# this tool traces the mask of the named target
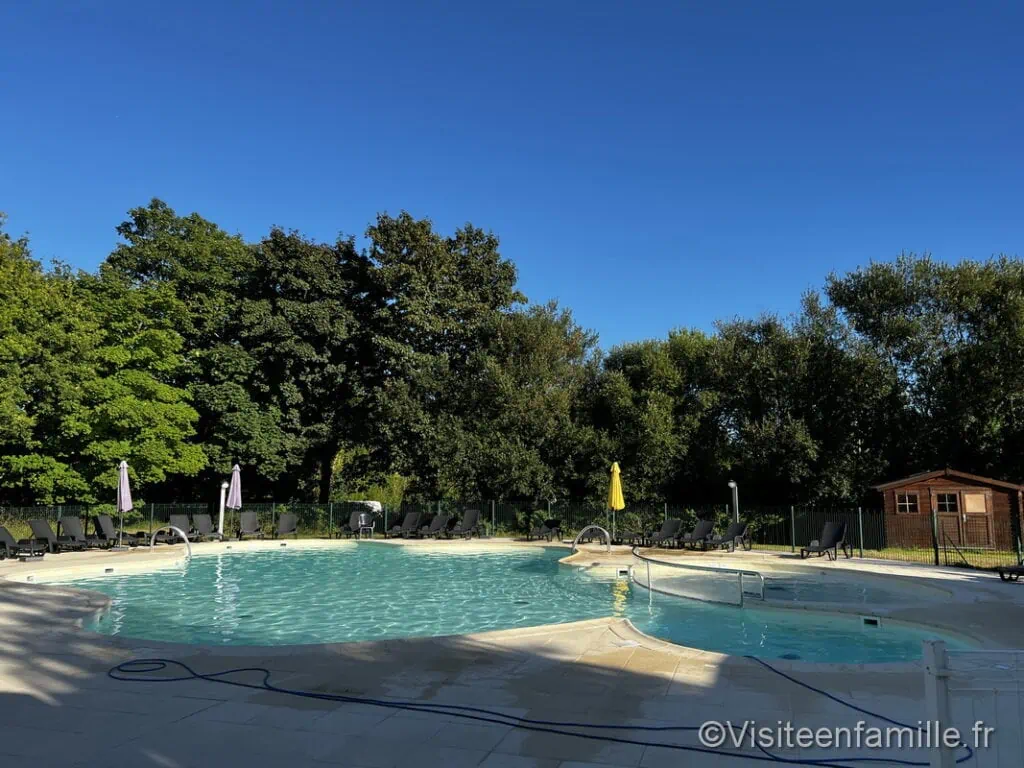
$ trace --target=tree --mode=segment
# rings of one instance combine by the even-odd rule
[[[826,292],[865,343],[892,365],[906,401],[906,416],[900,425],[903,439],[895,455],[903,457],[900,463],[912,469],[952,466],[979,473],[1014,478],[1022,472],[1015,458],[1024,446],[1024,385],[1016,371],[1024,349],[1024,263],[1004,256],[984,262],[966,261],[950,265],[905,253],[892,263],[874,263],[843,277],[829,276]]]
[[[363,396],[363,385],[358,377],[356,323],[352,309],[365,265],[349,238],[330,246],[309,241],[296,233],[275,229],[253,248],[253,268],[244,280],[244,295],[237,321],[239,342],[258,365],[249,382],[254,399],[274,401],[295,437],[296,453],[301,456],[295,475],[299,478],[317,477],[316,494],[321,502],[329,501],[334,461],[348,434],[356,431],[358,399]]]
[[[26,239],[15,241],[0,232],[0,394],[0,406],[8,415],[9,427],[0,433],[0,483],[13,500],[29,503],[106,500],[116,485],[116,465],[128,459],[135,480],[144,484],[162,481],[169,475],[190,475],[201,469],[205,460],[201,450],[188,443],[197,413],[187,404],[185,392],[169,383],[181,361],[178,353],[182,342],[168,318],[159,319],[167,299],[147,289],[138,290],[82,275],[75,275],[61,267],[48,274],[30,256]]]
[[[246,489],[252,498],[271,494],[278,479],[292,480],[288,472],[304,460],[300,425],[286,416],[292,406],[285,391],[261,386],[261,361],[242,342],[241,311],[256,268],[256,252],[239,237],[230,235],[197,214],[182,216],[156,198],[146,207],[134,208],[117,232],[126,240],[112,252],[101,269],[135,288],[165,288],[172,301],[165,309],[183,338],[182,354],[186,364],[177,371],[176,383],[188,390],[198,414],[197,441],[209,458],[208,471],[190,483],[177,478],[165,491],[188,498],[204,497],[236,462],[257,469]]]
[[[437,448],[458,429],[459,412],[450,410],[442,392],[448,380],[463,380],[473,364],[483,336],[492,332],[502,313],[524,299],[515,289],[516,268],[499,254],[497,237],[466,224],[449,238],[435,233],[429,219],[417,220],[405,212],[394,218],[382,213],[366,232],[370,243],[361,275],[359,297],[354,309],[361,321],[358,341],[359,373],[366,396],[362,429],[354,441],[371,449],[374,466],[417,477],[417,492],[436,497],[444,492],[444,483],[434,458]]]

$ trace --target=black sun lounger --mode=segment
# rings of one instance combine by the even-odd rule
[[[747,533],[750,524],[744,522],[733,522],[729,526],[725,533],[720,536],[713,536],[707,541],[709,547],[718,547],[726,549],[732,553],[738,546],[748,551],[752,548],[752,543]]]
[[[192,528],[188,515],[184,514],[173,514],[169,516],[168,525],[178,529],[183,533],[189,541],[193,541],[198,540],[198,535],[193,533]],[[157,541],[164,543],[176,543],[181,541],[180,537],[175,531],[166,531],[157,534]]]
[[[846,558],[852,557],[852,545],[845,543],[846,527],[846,522],[825,522],[819,539],[811,541],[807,547],[801,549],[800,554],[802,560],[812,554],[819,556],[827,555],[830,560],[836,560],[840,549],[842,550]]]
[[[1013,566],[999,566],[997,569],[1001,580],[1005,582],[1017,582],[1024,573],[1024,565],[1017,565]]]
[[[543,538],[549,542],[561,533],[560,528],[561,521],[556,519],[547,519],[542,524],[535,527],[526,535],[528,541],[534,538]]]
[[[86,549],[86,544],[74,541],[70,536],[57,536],[48,522],[43,519],[31,519],[29,523],[33,536],[37,541],[45,544],[51,553],[56,553],[65,550],[80,551]]]
[[[96,536],[101,539],[110,543],[111,546],[118,544],[119,539],[117,531],[112,519],[109,515],[103,514],[97,516],[94,523],[96,530]],[[123,542],[131,546],[148,543],[147,533],[143,532],[139,532],[135,534],[123,533]]]
[[[274,535],[275,539],[286,535],[293,535],[297,540],[297,516],[293,513],[283,513],[279,516],[276,529]]]
[[[348,523],[341,526],[339,533],[347,538],[359,535],[360,529],[360,522],[361,512],[357,510],[351,513]]]
[[[480,512],[476,509],[470,509],[465,511],[462,521],[454,528],[450,532],[450,536],[461,536],[468,539],[475,533],[479,537],[479,518]]]
[[[223,540],[223,535],[214,529],[211,516],[205,513],[202,513],[193,515],[193,524],[195,533],[199,540],[212,539]]]
[[[58,521],[58,535],[69,537],[75,542],[84,544],[86,547],[97,548],[104,548],[112,546],[106,539],[96,535],[91,536],[87,536],[84,528],[79,518],[75,517],[61,517]]]
[[[673,518],[665,521],[662,526],[659,532],[646,537],[648,541],[648,545],[652,547],[660,545],[665,545],[677,539],[682,524],[682,520]]]
[[[258,513],[254,512],[242,512],[240,516],[240,526],[238,532],[238,537],[241,541],[245,536],[250,536],[262,539],[264,538],[264,534],[258,520]]]
[[[446,532],[451,519],[449,515],[443,513],[435,516],[429,525],[421,527],[418,531],[408,535],[412,537],[429,538],[438,538]]]
[[[389,530],[385,532],[385,538],[398,537],[407,537],[418,529],[421,513],[417,512],[408,512],[405,516],[401,525],[395,525]]]
[[[10,558],[24,555],[35,556],[43,556],[49,547],[32,539],[23,539],[17,542],[5,527],[0,526],[0,558],[8,557]]]
[[[714,520],[703,520],[698,520],[694,529],[678,538],[677,540],[680,545],[688,545],[695,550],[698,546],[706,551],[709,541],[713,535],[714,525]]]

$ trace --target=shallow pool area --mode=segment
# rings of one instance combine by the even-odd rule
[[[953,648],[966,647],[963,641],[926,628],[882,622],[880,626],[866,626],[858,616],[772,608],[750,602],[743,608],[652,593],[623,579],[594,579],[583,570],[558,564],[564,549],[525,548],[514,551],[461,553],[367,542],[327,548],[307,549],[295,547],[248,552],[240,551],[197,556],[182,566],[139,573],[115,574],[63,582],[104,593],[112,598],[111,610],[87,627],[102,633],[134,638],[220,646],[271,646],[362,641],[406,637],[451,635],[554,624],[612,616],[628,618],[640,631],[682,645],[731,654],[828,662],[888,662],[920,659],[922,639],[942,638]]]

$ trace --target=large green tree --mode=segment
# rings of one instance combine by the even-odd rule
[[[467,224],[448,238],[434,231],[432,222],[403,213],[396,217],[380,215],[366,233],[369,242],[356,312],[362,320],[358,339],[361,381],[367,397],[362,432],[355,437],[371,451],[373,465],[416,477],[416,492],[435,497],[446,492],[446,483],[433,457],[457,415],[443,392],[449,381],[462,379],[472,370],[483,338],[492,333],[502,314],[524,299],[515,288],[516,272],[514,265],[499,254],[497,237]]]
[[[102,270],[124,280],[132,287],[160,287],[174,299],[168,310],[183,338],[185,365],[178,371],[177,384],[187,388],[200,417],[197,440],[210,459],[209,470],[194,481],[178,478],[165,491],[184,498],[210,497],[217,483],[237,461],[246,467],[247,492],[254,498],[272,494],[278,481],[291,482],[290,472],[304,460],[300,424],[291,412],[293,399],[286,388],[267,386],[263,362],[244,342],[242,313],[256,268],[257,251],[245,243],[241,237],[230,234],[195,213],[182,217],[161,200],[154,199],[148,206],[133,209],[117,230],[124,240],[109,256]]]
[[[13,501],[43,503],[108,500],[116,483],[116,464],[128,460],[133,478],[144,486],[175,476],[195,475],[206,461],[201,449],[189,443],[197,413],[188,405],[186,393],[172,383],[179,365],[182,341],[166,313],[167,297],[148,289],[138,289],[59,268],[47,274],[30,256],[27,240],[14,240],[0,231],[0,404],[6,427],[0,430],[0,483]]]

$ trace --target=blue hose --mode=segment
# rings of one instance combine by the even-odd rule
[[[650,742],[616,736],[582,733],[564,729],[581,728],[593,730],[625,730],[654,732],[673,731],[699,731],[700,725],[661,726],[611,725],[533,719],[513,716],[485,708],[412,701],[388,700],[296,690],[280,687],[270,682],[271,671],[261,667],[235,668],[209,674],[198,673],[183,662],[169,659],[150,658],[125,662],[108,669],[108,676],[115,680],[133,682],[180,682],[195,679],[310,699],[367,705],[393,709],[444,714],[474,721],[510,726],[518,729],[628,745],[661,747],[680,751],[712,754],[766,762],[841,768],[851,763],[874,763],[907,766],[928,766],[928,761],[914,761],[889,758],[841,757],[815,760],[781,757],[770,752],[760,745],[761,755],[737,752],[693,745],[681,745]],[[853,710],[902,728],[914,727],[849,703],[823,690],[803,682],[775,668],[766,662],[753,656],[746,657],[784,679]],[[229,675],[252,672],[262,674],[262,681],[258,684],[225,679]],[[170,667],[182,668],[188,675],[151,677],[140,676],[162,671]],[[960,744],[968,753],[955,762],[960,763],[973,758],[973,751],[968,744]]]

